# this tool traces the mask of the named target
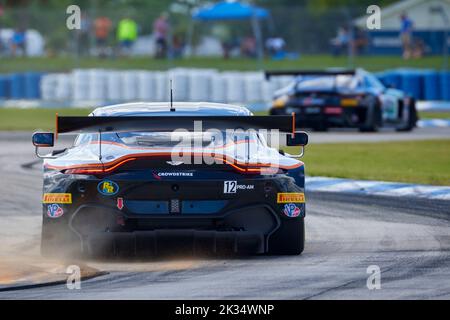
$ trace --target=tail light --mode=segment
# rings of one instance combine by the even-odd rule
[[[324,112],[325,114],[334,115],[341,115],[343,111],[341,107],[325,107]]]
[[[58,169],[62,171],[67,174],[101,175],[110,173],[116,170],[120,167],[129,162],[133,161],[137,159],[137,158],[132,157],[134,158],[128,158],[121,161],[115,164],[109,166],[107,165],[96,164],[96,165],[82,167],[70,168],[70,167],[65,169],[56,167],[48,166],[51,169]]]
[[[273,164],[266,164],[260,163],[256,164],[240,163],[236,161],[233,159],[222,158],[218,158],[216,159],[223,162],[221,163],[231,166],[234,170],[235,171],[242,174],[274,174],[278,172],[280,168],[277,166],[273,166]]]
[[[110,174],[126,164],[133,161],[138,160],[139,157],[130,157],[109,165],[108,164],[102,165],[103,164],[88,165],[73,167],[61,167],[48,165],[47,168],[50,169],[58,170],[67,174],[94,175],[101,175]],[[233,159],[225,157],[219,157],[215,159],[221,162],[220,163],[230,166],[235,171],[242,174],[274,174],[279,172],[280,168],[274,164],[258,163],[240,163]]]

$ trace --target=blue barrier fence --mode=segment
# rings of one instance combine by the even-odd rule
[[[20,73],[8,74],[0,75],[0,99],[41,99],[40,84],[43,73],[28,72],[26,73]]]
[[[450,101],[450,72],[427,70],[402,69],[390,70],[383,72],[377,74],[378,78],[385,84],[404,91],[418,100],[441,101]],[[41,94],[40,84],[43,74],[34,72],[28,72],[26,73],[17,73],[0,75],[0,99],[41,99]]]
[[[418,100],[443,101],[450,101],[450,72],[427,70],[414,70],[400,69],[398,70],[393,70],[387,71],[377,74],[378,78],[385,84],[404,91]]]

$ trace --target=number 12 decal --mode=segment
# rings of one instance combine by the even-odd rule
[[[237,185],[237,181],[224,181],[224,193],[236,193]]]

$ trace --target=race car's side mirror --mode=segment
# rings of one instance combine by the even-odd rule
[[[37,157],[42,158],[47,158],[51,159],[57,157],[50,155],[43,155],[39,154],[39,147],[53,147],[54,145],[54,133],[48,132],[37,132],[33,134],[32,138],[32,142],[35,147],[35,153]]]
[[[37,132],[33,134],[32,138],[32,142],[35,147],[53,147],[54,145],[54,133],[48,132]]]
[[[308,143],[308,136],[306,132],[301,131],[297,131],[294,135],[290,134],[289,133],[286,137],[286,145],[289,146],[300,146],[301,150],[300,154],[294,155],[290,155],[292,154],[285,153],[286,156],[294,158],[301,158],[304,154],[304,148]]]
[[[308,143],[308,136],[306,132],[301,131],[297,131],[294,135],[290,134],[289,134],[285,137],[287,138],[286,145],[289,146],[306,146]]]

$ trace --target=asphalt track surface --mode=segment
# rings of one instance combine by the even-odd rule
[[[146,261],[131,261],[87,262],[92,266],[109,273],[83,282],[81,290],[68,290],[64,284],[31,289],[0,292],[0,299],[235,299],[450,299],[450,203],[442,201],[368,197],[320,193],[311,193],[307,195],[306,248],[302,256],[267,256],[206,258],[193,256],[157,258]],[[22,164],[31,162],[35,159],[28,140],[0,134],[0,216],[2,220],[0,226],[1,256],[34,258],[38,253],[40,222],[41,174],[38,163],[24,168]],[[371,290],[367,289],[367,268],[373,265],[379,266],[381,273],[381,290]]]

